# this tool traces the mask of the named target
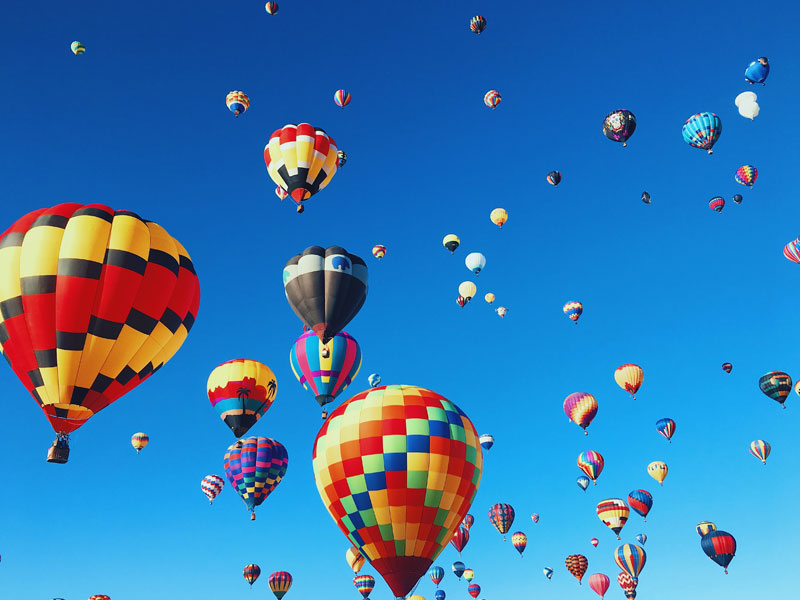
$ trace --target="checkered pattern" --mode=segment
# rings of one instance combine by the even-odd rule
[[[244,435],[261,417],[269,408],[275,399],[277,391],[276,377],[269,367],[258,361],[247,359],[235,359],[221,364],[212,371],[207,381],[207,393],[210,401],[220,417],[238,438]]]
[[[617,498],[603,500],[597,505],[596,510],[597,514],[601,521],[617,535],[617,539],[620,539],[619,533],[624,526],[628,519],[630,511],[629,507],[624,500]]]
[[[429,390],[413,386],[392,385],[370,389],[353,397],[334,411],[321,429],[314,444],[313,463],[315,478],[322,500],[342,532],[371,562],[398,598],[405,596],[444,548],[468,511],[479,486],[482,466],[482,453],[475,428],[465,414],[449,400]]]
[[[0,349],[21,381],[39,403],[57,434],[68,434],[161,368],[179,349],[196,319],[200,298],[199,282],[190,258],[183,247],[162,228],[128,211],[115,211],[104,205],[63,204],[29,213],[12,225],[0,239]]]
[[[574,577],[578,579],[579,583],[581,582],[583,576],[588,568],[588,560],[585,556],[577,554],[578,555],[569,555],[565,560],[565,564],[567,569]]]
[[[596,480],[602,472],[604,465],[604,460],[601,454],[595,451],[585,451],[578,456],[577,463],[578,467],[596,484]]]
[[[511,527],[515,518],[515,511],[511,505],[503,503],[499,503],[490,507],[488,514],[490,521],[500,533],[505,535]]]
[[[257,580],[261,573],[261,570],[259,566],[255,564],[249,564],[244,567],[243,571],[243,575],[245,579],[250,585],[252,588],[252,584]]]
[[[281,600],[291,587],[293,582],[293,579],[290,573],[285,571],[279,571],[273,573],[269,576],[268,583],[271,590],[278,600]]]
[[[230,91],[226,97],[226,105],[231,112],[237,117],[248,110],[250,102],[249,97],[244,93],[240,91]]]
[[[375,585],[375,578],[369,575],[356,575],[353,580],[353,584],[364,599],[367,599]]]
[[[758,176],[758,171],[756,167],[751,165],[743,165],[736,170],[735,179],[740,184],[748,186],[752,188]]]
[[[201,490],[208,498],[211,505],[216,497],[222,490],[224,486],[224,480],[220,477],[216,475],[206,475],[201,482]]]
[[[288,454],[285,448],[278,442],[272,439],[263,437],[250,437],[241,440],[228,448],[224,458],[224,466],[226,475],[229,481],[251,512],[264,501],[280,482],[285,474],[288,466]]]

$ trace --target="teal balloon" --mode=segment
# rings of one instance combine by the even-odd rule
[[[721,119],[716,114],[709,112],[704,112],[693,115],[687,120],[683,126],[682,131],[683,138],[685,142],[694,147],[707,150],[709,154],[713,153],[712,149],[714,145],[718,140],[722,131]]]

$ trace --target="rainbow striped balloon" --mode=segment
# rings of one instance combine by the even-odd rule
[[[271,574],[268,580],[269,587],[278,600],[281,600],[291,587],[293,582],[293,579],[290,573],[285,571],[279,571]]]
[[[596,486],[596,481],[603,469],[604,465],[604,460],[601,454],[595,451],[586,451],[581,453],[577,459],[577,465],[594,483]]]
[[[358,591],[364,599],[367,599],[375,586],[375,578],[370,575],[358,575],[353,578],[353,583]]]
[[[763,440],[756,440],[751,442],[750,447],[750,453],[761,461],[765,465],[768,457],[771,451],[771,445],[767,442]]]
[[[494,110],[501,101],[501,97],[500,93],[496,90],[489,90],[484,97],[484,102],[486,106]]]
[[[335,92],[334,96],[334,100],[335,104],[341,108],[343,108],[349,104],[351,100],[351,96],[349,92],[343,89],[340,89]]]

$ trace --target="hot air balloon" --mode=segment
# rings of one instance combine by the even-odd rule
[[[287,197],[288,197],[288,193],[285,189],[280,186],[276,186],[275,191],[276,196],[281,200],[281,201]]]
[[[676,424],[674,420],[670,418],[662,418],[657,421],[656,426],[657,431],[671,443],[671,439],[675,432],[676,428]]]
[[[500,93],[496,90],[489,90],[484,97],[484,104],[491,109],[495,109],[497,105],[501,102],[501,97]]]
[[[98,594],[100,595],[94,595],[90,596],[88,600],[110,600],[112,599],[108,596],[103,594]]]
[[[597,547],[598,543],[599,545],[599,540],[596,538],[592,538],[590,541],[590,542],[593,547]]]
[[[470,23],[470,30],[475,33],[478,34],[482,33],[486,27],[486,20],[483,16],[477,15],[471,18]]]
[[[636,128],[636,117],[628,110],[622,109],[610,112],[604,119],[602,129],[605,136],[610,140],[623,143],[623,146],[627,146],[627,141],[633,134]]]
[[[208,497],[210,504],[213,504],[213,500],[217,497],[224,487],[224,480],[219,476],[211,474],[204,477],[201,481],[201,491]]]
[[[709,155],[713,153],[712,148],[719,138],[722,130],[721,120],[716,114],[708,112],[703,112],[691,116],[684,124],[682,130],[683,138],[685,142],[694,147],[707,150]]]
[[[139,432],[134,434],[131,438],[131,443],[133,447],[139,455],[140,450],[144,448],[149,442],[149,436],[145,433]]]
[[[465,566],[464,563],[460,561],[457,561],[452,564],[452,571],[456,576],[459,581],[465,570]]]
[[[449,234],[444,237],[443,242],[444,247],[452,253],[457,249],[460,244],[460,239],[454,234]]]
[[[381,382],[381,377],[378,373],[374,373],[369,375],[367,379],[368,379],[369,386],[373,388],[379,386]]]
[[[647,515],[652,508],[653,500],[652,495],[647,491],[642,489],[638,489],[630,492],[628,496],[628,502],[631,508],[641,516],[644,518],[645,523]]]
[[[711,531],[716,531],[717,529],[716,525],[712,522],[708,521],[701,521],[696,527],[698,534],[702,537]]]
[[[496,225],[501,228],[508,218],[508,214],[506,210],[502,208],[495,208],[490,214],[490,220]]]
[[[506,540],[505,535],[512,525],[515,517],[515,513],[513,508],[511,505],[504,503],[499,503],[491,506],[489,510],[489,519],[498,531],[504,536],[502,540]]]
[[[544,567],[543,569],[543,573],[547,578],[549,580],[552,578],[553,570],[552,568],[548,567]]]
[[[445,574],[445,572],[443,568],[439,566],[433,566],[429,571],[429,576],[434,584],[438,587],[439,584],[442,580]]]
[[[469,532],[467,528],[460,526],[454,533],[450,540],[450,544],[456,549],[459,555],[469,541]]]
[[[768,457],[771,451],[771,447],[769,443],[763,440],[755,440],[750,443],[750,453],[761,461],[765,465]]]
[[[358,573],[366,562],[366,558],[354,547],[350,547],[346,553],[346,560],[351,569],[353,570],[354,574],[358,574]]]
[[[770,70],[770,66],[767,57],[760,57],[749,64],[745,71],[745,79],[749,84],[761,83],[763,86]]]
[[[614,377],[617,384],[631,395],[632,399],[635,400],[637,391],[640,389],[643,381],[643,371],[640,366],[633,364],[625,364],[615,369]]]
[[[473,298],[477,291],[477,287],[473,282],[469,281],[463,281],[459,286],[458,290],[460,296],[464,297],[467,302],[469,302]]]
[[[577,465],[594,483],[596,486],[596,481],[603,469],[604,465],[604,459],[600,453],[593,451],[585,451],[580,454],[577,460]]]
[[[472,252],[466,256],[465,260],[465,264],[467,268],[475,274],[478,275],[482,270],[485,266],[486,262],[486,258],[483,254],[476,252]]]
[[[780,371],[771,371],[762,376],[759,380],[759,386],[761,390],[765,395],[779,403],[785,410],[785,401],[792,389],[792,379],[787,373]]]
[[[501,318],[504,318],[508,312],[507,308],[503,306],[501,306],[494,310]]]
[[[296,314],[307,327],[315,332],[322,342],[326,344],[349,323],[358,312],[366,299],[368,288],[368,270],[364,261],[358,256],[349,253],[343,248],[334,245],[325,249],[318,246],[312,246],[290,259],[284,267],[283,279],[287,300]]]
[[[375,586],[375,578],[370,575],[358,575],[353,578],[353,583],[358,591],[364,599],[367,599]]]
[[[335,92],[334,96],[334,100],[335,104],[341,108],[343,108],[349,104],[351,100],[351,96],[349,92],[343,89],[340,89]]]
[[[585,556],[578,554],[574,555],[570,555],[566,558],[565,563],[567,570],[581,583],[582,578],[588,567],[588,560]]]
[[[200,302],[199,282],[190,258],[184,247],[160,226],[128,211],[116,211],[104,205],[67,203],[31,212],[14,223],[0,237],[0,301],[3,305],[0,350],[12,369],[42,409],[58,437],[48,452],[48,462],[66,463],[69,455],[68,435],[82,426],[86,421],[156,372],[179,350],[194,323]]]
[[[728,573],[727,568],[735,555],[737,546],[735,538],[730,534],[721,530],[715,530],[707,533],[701,538],[701,547],[708,557],[724,568],[725,575]]]
[[[250,437],[239,440],[228,448],[224,458],[224,466],[226,475],[233,488],[242,499],[251,514],[251,520],[255,519],[255,508],[264,501],[281,481],[286,472],[288,464],[288,453],[280,443],[272,439],[263,437]]]
[[[668,467],[664,462],[660,461],[654,461],[649,464],[647,468],[648,474],[662,485],[664,480],[668,473]]]
[[[643,203],[647,204],[651,204],[651,196],[647,191],[643,191],[645,192],[642,192],[641,199]]]
[[[80,55],[85,53],[85,45],[78,41],[73,41],[70,46],[72,52],[76,55]]]
[[[290,350],[290,364],[296,377],[303,387],[314,395],[319,405],[323,407],[322,414],[323,419],[327,417],[327,411],[324,407],[335,399],[342,391],[348,387],[360,369],[362,358],[360,347],[354,338],[345,332],[337,333],[327,344],[323,344],[313,331],[307,331],[300,336]]]
[[[539,514],[535,513],[534,512],[531,516],[532,522],[535,524],[539,522],[540,518]]]
[[[268,14],[270,15],[274,15],[278,12],[279,8],[277,2],[267,2],[265,5],[265,9]]]
[[[738,205],[742,203],[743,199],[742,195],[740,194],[735,194],[732,198],[735,204],[736,203]]]
[[[756,167],[752,165],[743,165],[736,170],[735,179],[741,185],[749,186],[751,190],[758,176],[758,171]]]
[[[336,162],[337,169],[341,169],[347,163],[348,157],[346,153],[342,150],[337,150],[337,164]]]
[[[268,584],[270,589],[278,600],[282,599],[284,595],[288,592],[292,585],[293,579],[290,573],[285,571],[278,571],[271,574],[268,580]]]
[[[249,584],[252,588],[253,583],[259,578],[261,571],[259,566],[255,564],[249,564],[244,567],[243,572],[243,577]]]
[[[796,382],[796,383],[794,388],[796,393],[799,395],[800,395],[800,381]]]
[[[609,587],[610,583],[610,579],[604,574],[597,573],[591,575],[588,580],[591,589],[602,598],[603,598]]]
[[[577,324],[578,320],[582,314],[583,310],[583,306],[582,303],[575,301],[570,301],[565,304],[562,309],[565,315]]]
[[[380,245],[375,245],[372,249],[372,253],[374,257],[380,260],[385,256],[386,252],[386,246]]]
[[[226,97],[226,107],[237,117],[241,114],[245,113],[248,110],[250,102],[249,97],[243,92],[234,90],[228,93]]]
[[[634,544],[624,544],[615,550],[614,558],[617,565],[631,577],[633,581],[638,583],[638,577],[646,563],[646,554],[643,548]]]
[[[603,523],[617,535],[617,539],[620,539],[620,532],[627,521],[630,511],[624,500],[616,498],[603,500],[597,505],[596,510],[598,516]]]
[[[303,202],[327,186],[337,172],[338,152],[334,140],[328,136],[326,132],[307,123],[287,125],[273,132],[264,150],[264,158],[268,173],[273,182],[287,190],[288,194],[297,205],[297,210],[300,214],[304,209]]]
[[[277,388],[276,377],[269,367],[257,361],[248,359],[236,359],[225,362],[214,369],[209,376],[207,384],[207,392],[209,400],[219,416],[231,430],[237,438],[244,436],[269,408],[275,399]]]
[[[434,596],[435,600],[445,600],[446,596],[446,592],[444,590],[438,589],[434,592]]]
[[[586,428],[590,425],[598,410],[598,404],[595,398],[591,394],[579,392],[575,392],[566,397],[563,407],[565,413],[569,419],[583,429],[585,434],[588,435]]]
[[[725,200],[720,196],[716,196],[711,198],[709,202],[709,207],[713,210],[720,213],[723,209],[725,204]]]
[[[783,253],[786,258],[791,261],[795,263],[800,263],[800,238],[790,242],[784,247]]]
[[[645,544],[647,539],[647,535],[645,534],[637,534],[636,539],[639,543],[643,545]]]
[[[469,583],[474,579],[474,570],[470,568],[468,568],[464,570],[463,575],[464,579]]]
[[[323,425],[313,445],[313,469],[320,496],[340,529],[382,575],[396,597],[406,596],[444,548],[466,515],[479,486],[483,458],[474,426],[464,413],[450,401],[434,392],[415,386],[389,385],[361,392],[338,407]],[[417,432],[397,445],[383,435],[388,429]],[[366,522],[360,515],[370,514]],[[442,490],[453,490],[443,496]],[[365,484],[370,493],[364,493]]]
[[[727,373],[731,373],[732,369],[732,364],[730,363],[723,363],[722,365],[722,369]]]
[[[636,599],[636,593],[637,581],[634,581],[629,574],[622,572],[617,577],[618,583],[622,589],[627,599]]]
[[[546,177],[548,182],[556,188],[560,182],[562,178],[561,173],[557,171],[551,171]]]
[[[486,293],[484,297],[485,301],[490,304],[494,302],[496,296],[492,293]]]
[[[457,304],[462,308],[467,304],[467,300],[463,296],[459,295],[456,300]]]
[[[588,487],[590,482],[589,478],[585,476],[579,476],[576,481],[577,485],[585,491]]]
[[[467,514],[462,521],[462,526],[466,528],[468,530],[471,528],[474,523],[474,516],[471,514]]]
[[[470,584],[467,589],[468,592],[470,596],[475,599],[479,596],[481,591],[481,587],[477,584]]]
[[[516,532],[512,534],[512,544],[514,548],[518,551],[521,557],[527,545],[527,536],[522,532]]]

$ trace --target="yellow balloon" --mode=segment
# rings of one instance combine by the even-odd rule
[[[494,302],[495,298],[495,295],[492,293],[487,293],[485,296],[485,301],[490,304]]]
[[[491,221],[496,225],[501,228],[508,218],[508,214],[506,210],[502,208],[496,208],[491,212],[490,217]]]
[[[463,281],[459,286],[458,290],[460,296],[469,301],[474,297],[477,291],[476,285],[470,281]]]
[[[346,555],[346,559],[348,564],[356,575],[359,572],[363,566],[366,560],[364,556],[354,547],[352,547],[347,550]]]
[[[619,367],[615,370],[614,377],[617,384],[631,395],[634,400],[636,399],[636,393],[642,385],[643,379],[643,371],[641,367],[635,364],[626,364]]]
[[[652,477],[662,485],[664,480],[668,473],[668,469],[667,465],[663,462],[659,461],[653,461],[648,465],[647,469],[650,476]]]
[[[406,600],[426,600],[423,596],[419,595],[411,595],[413,596],[409,596]]]
[[[444,247],[453,253],[457,249],[460,244],[460,240],[458,236],[454,234],[449,234],[444,237],[443,242]]]

